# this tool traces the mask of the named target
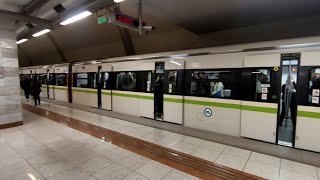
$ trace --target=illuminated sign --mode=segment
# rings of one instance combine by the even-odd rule
[[[103,17],[99,17],[98,20],[98,24],[108,23],[107,22],[107,17],[105,16],[101,16]]]
[[[128,28],[137,31],[139,31],[139,19],[131,17],[131,16],[126,15],[119,12],[109,11],[108,18],[109,19],[109,23],[115,24],[125,28]],[[142,26],[145,26],[145,24],[146,23],[142,22]]]

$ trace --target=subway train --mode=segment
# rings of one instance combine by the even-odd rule
[[[247,138],[310,151],[320,152],[320,141],[316,140],[320,135],[320,107],[319,101],[320,79],[320,37],[303,38],[264,42],[169,52],[103,59],[42,66],[20,68],[20,77],[26,77],[37,78],[42,84],[41,96],[56,100],[88,106],[116,112],[180,125],[201,130],[234,136]]]

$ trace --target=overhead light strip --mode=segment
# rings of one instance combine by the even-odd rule
[[[181,66],[181,64],[175,61],[171,60],[170,62],[175,64]]]
[[[115,3],[119,3],[125,1],[123,0],[114,0]]]
[[[33,37],[37,37],[47,33],[51,31],[50,29],[47,29],[43,30],[32,35]]]
[[[17,40],[16,44],[20,44],[25,42],[29,39],[22,39],[18,41]]]
[[[62,25],[67,25],[80,20],[91,15],[92,13],[88,11],[84,11],[84,12],[78,14],[74,16],[73,16],[70,18],[60,23]]]

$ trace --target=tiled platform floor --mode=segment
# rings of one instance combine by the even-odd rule
[[[21,127],[13,128],[4,130],[0,130],[0,179],[106,179],[196,179],[196,178],[165,165],[111,144],[102,141],[96,138],[29,112],[24,111],[25,125]],[[214,162],[236,169],[270,179],[315,179],[319,180],[320,169],[315,167],[294,162],[249,151],[191,137],[132,123],[108,117],[49,103],[43,103],[40,108],[45,109],[119,132],[166,147]]]

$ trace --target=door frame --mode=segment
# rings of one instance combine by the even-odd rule
[[[299,81],[299,77],[301,60],[301,53],[283,53],[285,54],[281,54],[280,65],[280,91],[278,103],[277,118],[276,138],[276,144],[279,145],[284,146],[280,144],[279,143],[279,124],[278,126],[280,115],[280,108],[281,104],[282,82],[281,83],[282,76],[283,62],[285,59],[283,58],[293,58],[290,60],[294,60],[295,58],[298,60],[297,69],[297,74],[296,85],[297,85]],[[295,148],[296,129],[296,125],[295,125],[293,130],[292,139],[292,148]],[[297,87],[296,92],[297,95],[299,91],[299,90]],[[298,108],[298,101],[296,104],[296,108]],[[296,96],[296,100],[298,100],[297,98]]]
[[[101,72],[102,68],[102,66],[98,66],[98,68],[96,76],[96,80],[97,94],[97,103],[98,103],[97,105],[98,109],[102,109],[102,86],[103,86],[102,84],[104,80],[104,77],[102,75],[103,72]]]

